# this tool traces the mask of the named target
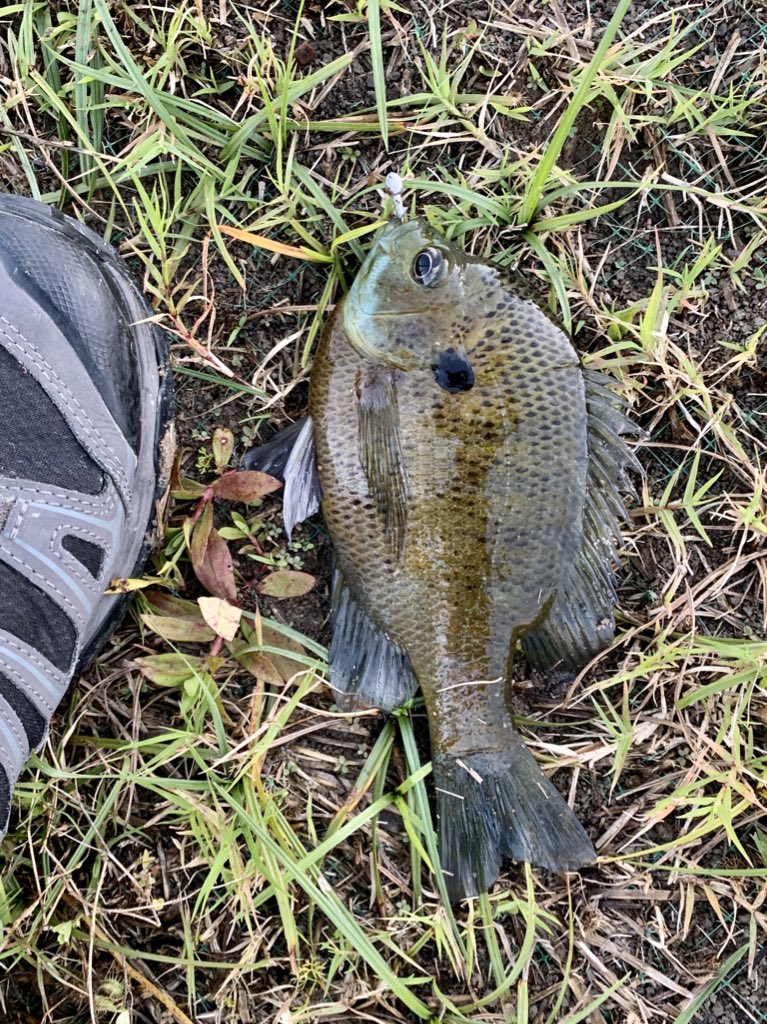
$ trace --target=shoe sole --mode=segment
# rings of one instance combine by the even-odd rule
[[[150,517],[142,523],[145,515],[138,515],[135,521],[126,525],[127,545],[136,529],[143,528],[143,539],[124,574],[129,577],[138,577],[161,535],[164,500],[169,483],[175,450],[174,407],[169,345],[157,325],[145,323],[152,312],[115,250],[90,229],[53,209],[21,197],[5,195],[0,198],[0,208],[59,233],[90,253],[115,287],[127,309],[130,323],[151,336],[151,346],[139,340],[136,346],[138,379],[143,383],[152,374],[160,375],[156,399],[149,389],[140,386],[142,439],[137,456],[139,466],[152,467],[151,479],[147,471],[137,482],[138,491],[151,491]],[[77,677],[96,656],[120,623],[128,607],[130,594],[105,599],[110,602],[92,636],[86,641],[77,661],[72,678]],[[150,434],[145,428],[150,416],[156,419],[154,431]],[[146,507],[147,501],[140,493],[138,505]]]

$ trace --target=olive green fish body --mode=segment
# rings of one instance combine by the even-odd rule
[[[391,710],[421,686],[429,714],[443,868],[451,897],[475,894],[493,883],[504,855],[524,859],[558,870],[572,870],[594,858],[593,847],[574,814],[541,772],[513,726],[509,696],[514,651],[520,641],[530,664],[543,670],[578,668],[611,639],[613,628],[615,538],[624,508],[620,492],[628,487],[625,470],[637,466],[621,435],[632,428],[602,376],[584,370],[566,334],[499,268],[464,255],[421,221],[391,225],[380,233],[347,298],[339,304],[325,331],[312,372],[310,408],[323,512],[337,557],[330,683],[351,699]]]
[[[586,484],[586,416],[583,381],[578,359],[568,340],[531,301],[515,296],[495,269],[469,263],[465,282],[471,301],[442,324],[403,323],[402,330],[439,331],[445,348],[460,339],[474,370],[476,384],[466,392],[450,393],[437,386],[430,367],[405,371],[379,366],[353,348],[343,327],[343,308],[337,310],[314,364],[311,405],[325,517],[342,574],[380,628],[405,649],[428,703],[441,708],[431,727],[435,744],[465,743],[473,730],[489,735],[480,713],[483,702],[495,699],[490,680],[506,680],[515,642],[545,613],[580,536]],[[373,496],[360,453],[360,398],[366,387],[377,387],[380,376],[389,377],[407,493],[402,542]]]

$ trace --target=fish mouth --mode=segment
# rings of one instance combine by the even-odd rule
[[[393,247],[400,239],[418,231],[425,236],[431,236],[432,232],[427,223],[420,218],[409,221],[403,222],[396,219],[391,219],[376,241],[375,248],[389,254],[393,251]]]
[[[376,320],[381,322],[388,318],[398,318],[422,315],[425,310],[417,308],[382,309],[376,305],[375,289],[368,288],[382,259],[386,260],[395,259],[404,237],[420,232],[425,238],[424,223],[419,219],[402,224],[398,221],[391,221],[376,240],[359,270],[346,298],[344,309],[344,325],[350,343],[363,356],[380,361],[387,361],[387,353],[380,351],[366,341],[362,327],[366,320],[369,325]],[[397,360],[391,360],[391,365],[404,369]],[[364,301],[366,294],[374,305],[368,306]]]
[[[416,309],[406,309],[386,310],[374,312],[360,305],[360,308],[365,315],[371,318],[377,318],[394,317],[416,315],[421,315],[423,311]]]

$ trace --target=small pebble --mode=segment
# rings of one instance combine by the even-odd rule
[[[317,52],[314,46],[307,41],[299,43],[295,51],[295,59],[299,66],[305,67],[311,64],[317,58]]]

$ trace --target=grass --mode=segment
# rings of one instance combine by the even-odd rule
[[[717,1002],[735,1020],[767,1021],[763,963],[767,838],[765,822],[767,629],[763,243],[767,237],[764,32],[746,6],[611,3],[587,20],[579,4],[428,5],[369,1],[323,12],[307,4],[129,4],[71,0],[1,5],[0,159],[6,186],[74,212],[119,247],[132,264],[173,344],[183,448],[163,547],[137,587],[135,614],[68,698],[45,749],[19,785],[0,878],[0,1004],[8,1022],[217,1022],[413,1021],[605,1024],[627,1020],[706,1024]],[[599,865],[567,880],[510,864],[491,894],[453,909],[441,897],[420,704],[390,719],[338,713],[324,685],[327,545],[321,526],[306,526],[290,548],[281,533],[277,502],[253,492],[247,505],[207,492],[229,464],[221,439],[242,451],[265,423],[297,414],[324,316],[351,279],[382,216],[385,174],[401,173],[404,202],[462,245],[534,278],[590,364],[615,374],[649,437],[640,454],[648,473],[625,533],[617,640],[557,707],[522,690],[519,721],[534,752],[571,795],[600,852]],[[219,598],[235,586],[245,608],[232,639],[215,638],[196,601],[195,569]],[[309,595],[277,601],[257,592],[268,573],[286,586],[307,570],[321,579]],[[223,544],[235,555],[231,578],[220,568]],[[723,16],[733,31],[714,36]]]

